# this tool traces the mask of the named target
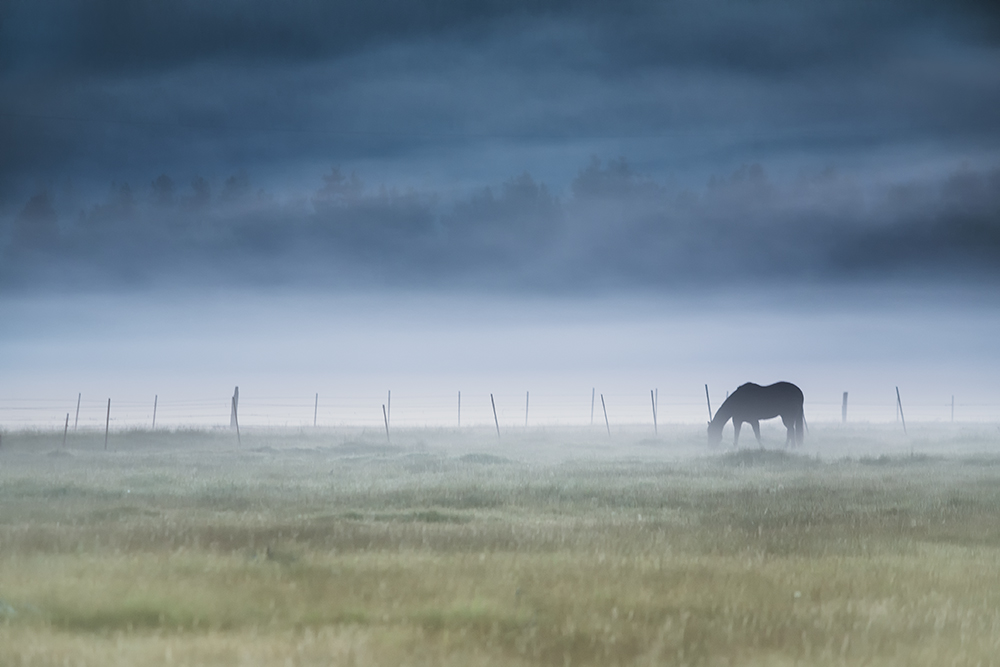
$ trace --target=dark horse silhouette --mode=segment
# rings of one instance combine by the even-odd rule
[[[738,446],[739,434],[743,423],[750,423],[759,444],[761,441],[759,420],[772,418],[780,416],[787,430],[786,444],[802,445],[805,422],[802,391],[796,385],[786,382],[780,382],[767,386],[762,386],[752,383],[747,383],[740,386],[725,400],[708,426],[708,438],[710,446],[721,443],[723,427],[728,420],[732,419],[734,427],[734,447]]]

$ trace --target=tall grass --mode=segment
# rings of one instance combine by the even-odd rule
[[[477,432],[401,431],[390,446],[375,433],[250,431],[238,449],[227,432],[119,433],[111,452],[103,452],[103,435],[80,434],[64,449],[46,432],[5,433],[0,467],[0,665],[229,664],[643,665],[648,664],[997,664],[1000,651],[1000,455],[992,456],[988,428],[971,439],[959,432],[934,435],[913,453],[902,453],[896,434],[815,430],[808,451],[704,451],[700,430],[678,431],[652,443],[645,434],[627,434],[612,441],[574,430],[527,431],[497,439]],[[838,456],[838,447],[869,452],[862,456]]]

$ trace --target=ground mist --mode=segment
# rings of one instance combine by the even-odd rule
[[[269,664],[601,665],[684,664],[997,664],[1000,651],[1000,432],[993,426],[914,426],[907,437],[888,427],[815,425],[803,450],[705,448],[702,427],[662,427],[657,437],[643,429],[527,429],[496,434],[486,429],[413,429],[391,433],[357,429],[248,430],[237,440],[230,430],[113,432],[105,452],[103,431],[72,433],[63,447],[62,432],[28,431],[3,433],[0,459],[0,665]],[[765,444],[780,445],[781,433],[765,430]]]

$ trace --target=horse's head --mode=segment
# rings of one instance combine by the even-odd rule
[[[718,446],[722,440],[722,426],[721,424],[717,426],[712,422],[708,422],[707,434],[709,446]]]

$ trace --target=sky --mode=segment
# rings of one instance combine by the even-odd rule
[[[683,365],[686,397],[713,375],[724,386],[792,374],[839,397],[838,359],[877,395],[907,368],[929,403],[953,392],[985,392],[1000,268],[1000,15],[990,2],[648,1],[562,1],[170,2],[3,0],[0,4],[0,313],[0,370],[8,379],[0,398],[74,396],[90,376],[96,393],[147,391],[135,373],[190,376],[173,384],[180,395],[236,375],[277,381],[269,369],[297,339],[277,319],[317,332],[355,326],[366,334],[336,338],[360,359],[378,359],[388,317],[401,313],[394,343],[407,378],[448,395],[462,383],[549,385],[557,395],[586,391],[604,373],[639,396]],[[446,363],[421,353],[431,338],[465,350],[454,334],[489,340],[505,316],[522,328],[487,365]],[[208,376],[203,356],[228,327],[223,304],[239,304],[246,327],[233,329],[234,347],[258,350],[235,368],[222,364]],[[564,355],[594,339],[621,350],[639,326],[645,349],[668,346],[672,353],[644,367],[641,349],[600,367],[587,354]],[[101,313],[156,365],[107,357],[112,331],[91,328],[79,304]],[[304,395],[351,364],[331,361],[281,379]],[[880,356],[879,369],[862,378],[879,346],[859,331],[880,331],[889,312],[902,350]],[[840,336],[834,361],[818,362],[790,338],[789,320],[798,337]],[[788,363],[736,365],[704,342],[751,360],[759,347],[787,350]],[[392,385],[392,372],[353,370],[352,386]],[[107,373],[77,362],[71,376],[43,358],[100,359]],[[939,359],[940,343],[972,332],[974,340]],[[308,304],[324,304],[326,318],[318,322]],[[52,313],[67,314],[52,338]],[[702,335],[729,326],[729,338]],[[544,341],[533,358],[527,341]]]

